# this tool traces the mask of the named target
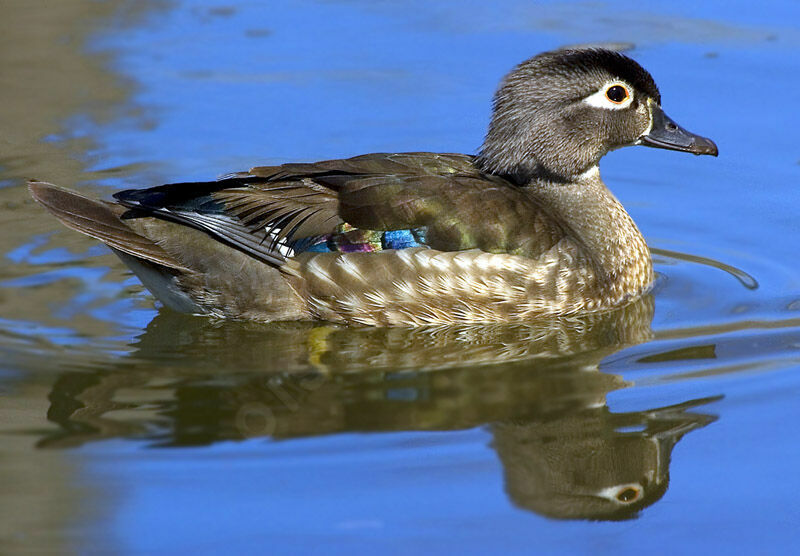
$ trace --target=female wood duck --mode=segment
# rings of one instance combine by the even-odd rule
[[[516,321],[542,316],[564,316],[610,310],[645,294],[654,280],[649,248],[629,215],[601,181],[597,164],[609,150],[635,144],[717,156],[716,144],[681,128],[662,112],[660,92],[649,72],[621,53],[600,49],[572,49],[543,53],[520,64],[502,82],[496,94],[491,124],[480,154],[378,153],[347,159],[254,168],[213,182],[181,183],[115,193],[116,202],[97,201],[43,182],[30,182],[32,196],[69,227],[105,242],[164,304],[179,311],[222,317],[263,321],[313,319],[365,325],[404,325]]]

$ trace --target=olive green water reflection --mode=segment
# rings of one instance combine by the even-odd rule
[[[651,297],[615,313],[587,318],[508,326],[470,326],[431,328],[349,328],[324,325],[291,324],[271,326],[213,322],[162,311],[150,324],[129,357],[92,372],[66,371],[59,374],[49,396],[48,419],[61,427],[40,441],[40,447],[72,447],[88,442],[117,437],[143,439],[156,446],[190,446],[257,436],[284,438],[358,431],[455,430],[489,424],[504,472],[507,493],[516,505],[550,517],[605,519],[627,518],[659,499],[667,489],[671,449],[684,434],[712,422],[715,417],[690,411],[710,399],[630,413],[611,413],[605,403],[606,394],[629,385],[619,376],[598,371],[598,362],[621,348],[650,339]]]
[[[0,238],[0,282],[7,283],[34,275],[64,269],[63,261],[52,261],[44,268],[10,259],[10,253],[54,229],[39,216],[23,184],[26,177],[45,176],[73,185],[91,177],[89,152],[97,146],[95,138],[74,131],[75,120],[106,124],[138,113],[132,101],[133,85],[130,79],[111,69],[110,54],[86,49],[90,40],[124,12],[130,25],[165,6],[159,0],[130,2],[123,0],[60,0],[49,2],[3,0],[0,4]],[[43,426],[48,403],[46,396],[51,384],[49,377],[31,376],[55,360],[48,327],[63,327],[66,319],[82,330],[69,334],[108,334],[108,325],[84,315],[54,315],[53,305],[78,294],[82,281],[71,279],[50,288],[1,288],[0,296],[0,374],[14,368],[24,371],[20,382],[0,385],[0,482],[3,486],[0,502],[0,553],[40,552],[65,553],[76,551],[80,542],[70,533],[108,512],[98,488],[80,481],[81,468],[64,453],[37,454],[32,445],[38,435],[19,435],[20,429],[35,430]],[[65,246],[73,253],[85,251],[89,244],[64,234]],[[96,175],[115,176],[126,169],[108,167]],[[19,353],[25,362],[17,365]]]

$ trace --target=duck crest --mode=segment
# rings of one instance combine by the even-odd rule
[[[700,154],[718,154],[715,144],[676,125],[660,108],[660,94],[650,74],[625,55],[598,49],[547,52],[522,63],[504,79],[496,96],[492,121],[480,155],[428,153],[376,153],[345,159],[254,168],[214,182],[179,183],[116,193],[114,202],[97,201],[43,182],[30,182],[32,196],[69,227],[107,243],[165,305],[184,312],[261,321],[316,319],[363,325],[412,325],[520,321],[540,317],[565,317],[614,309],[646,294],[654,278],[647,243],[629,215],[601,181],[597,163],[610,149],[637,144]]]

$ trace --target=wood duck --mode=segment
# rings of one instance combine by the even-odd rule
[[[611,310],[646,294],[654,279],[648,246],[630,216],[601,180],[597,163],[609,150],[629,145],[641,145],[717,156],[717,145],[676,125],[662,110],[660,93],[651,75],[626,55],[603,49],[564,49],[540,54],[520,64],[504,78],[495,96],[491,123],[479,155],[426,153],[376,153],[345,159],[254,168],[210,182],[180,183],[115,193],[115,202],[97,201],[44,182],[29,182],[32,195],[67,226],[106,243],[164,304],[179,311],[229,318],[263,321],[316,319],[363,325],[408,325],[519,321],[546,316],[566,316]]]

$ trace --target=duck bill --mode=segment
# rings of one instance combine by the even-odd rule
[[[654,102],[650,102],[650,106],[652,117],[652,126],[650,131],[639,139],[638,143],[646,146],[687,152],[699,155],[718,156],[718,148],[712,140],[692,133],[681,127],[665,114],[661,107]]]

